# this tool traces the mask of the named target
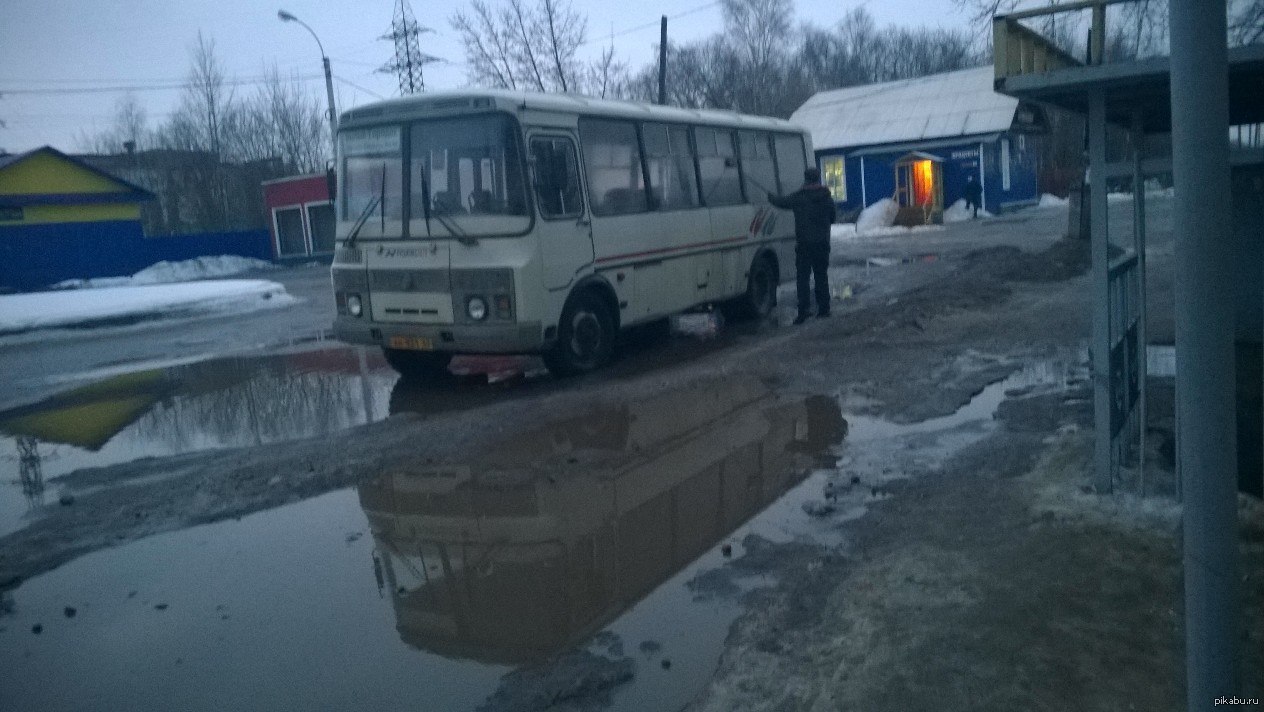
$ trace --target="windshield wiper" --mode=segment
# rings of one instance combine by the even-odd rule
[[[345,247],[353,247],[360,231],[373,211],[381,201],[380,197],[376,197],[367,204],[354,225],[345,243]]]
[[[436,212],[435,217],[461,244],[472,245],[477,244],[477,239],[469,236],[468,233],[457,225],[454,218],[437,213]]]
[[[423,210],[428,238],[432,236],[430,223],[431,217],[431,195],[428,180],[423,176],[421,179],[421,185],[423,193]],[[423,168],[428,173],[430,169],[428,161]]]
[[[431,221],[432,217],[437,221],[463,244],[476,244],[477,240],[469,237],[467,233],[456,225],[453,219],[442,212],[432,212],[431,205],[431,193],[428,180],[423,176],[420,181],[423,194],[423,210],[428,238],[432,237],[431,228]],[[425,164],[425,172],[430,172],[429,164]]]
[[[382,163],[382,168],[381,181],[379,195],[375,197],[367,204],[354,225],[345,243],[345,247],[353,247],[360,231],[366,223],[375,208],[382,206],[381,215],[382,222],[381,229],[384,236],[385,230],[384,222],[385,216],[384,202],[385,198],[385,178],[386,164]]]

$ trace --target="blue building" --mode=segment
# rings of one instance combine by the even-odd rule
[[[886,198],[895,198],[903,205],[928,200],[928,207],[947,207],[963,197],[969,176],[982,185],[983,208],[992,213],[1037,203],[1038,142],[1047,125],[1041,108],[993,91],[994,68],[990,65],[912,79],[819,92],[808,100],[790,118],[811,131],[817,162],[843,216]],[[897,179],[897,162],[907,166],[910,160],[926,161],[925,171],[903,169]]]

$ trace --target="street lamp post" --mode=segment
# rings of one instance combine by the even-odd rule
[[[336,158],[337,147],[336,142],[337,115],[335,108],[330,61],[323,49],[323,45],[312,28],[292,14],[284,10],[278,10],[278,19],[287,22],[295,22],[307,29],[316,41],[321,53],[327,93],[328,107],[328,115],[332,152],[331,156]]]

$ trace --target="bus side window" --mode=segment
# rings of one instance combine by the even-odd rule
[[[801,185],[804,171],[806,167],[804,144],[801,136],[790,134],[776,134],[774,142],[781,194],[793,192]]]
[[[741,204],[743,202],[740,172],[737,161],[733,135],[731,131],[706,127],[695,127],[694,133],[697,149],[703,202],[709,207]]]
[[[777,176],[770,145],[770,135],[764,132],[748,131],[740,131],[739,142],[743,180],[747,202],[758,204],[767,204],[766,195],[771,192],[778,192]]]
[[[650,178],[650,187],[654,200],[653,207],[662,210],[674,210],[694,208],[699,206],[694,167],[694,156],[688,137],[688,127],[663,124],[647,123],[641,126]]]
[[[645,187],[639,141],[635,124],[630,121],[581,118],[579,122],[580,138],[583,147],[585,168],[592,213],[597,217],[640,213],[649,211],[649,202]]]
[[[536,183],[535,187],[542,217],[551,218],[579,217],[583,210],[575,148],[570,140],[558,137],[538,137],[531,140],[531,158],[534,165]]]

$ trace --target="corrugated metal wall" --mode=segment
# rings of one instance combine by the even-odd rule
[[[130,275],[158,261],[181,261],[201,256],[237,255],[265,260],[273,259],[268,230],[258,230],[145,238],[139,221],[124,220],[97,222],[0,226],[0,291],[30,291],[69,279]]]

